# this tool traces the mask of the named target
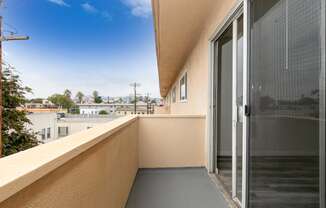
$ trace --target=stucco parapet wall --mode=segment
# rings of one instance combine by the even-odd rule
[[[139,116],[127,116],[115,120],[108,123],[99,125],[91,129],[80,132],[53,142],[38,146],[22,152],[0,159],[0,202],[2,202],[19,191],[26,187],[67,162],[95,145],[105,139],[109,139],[110,135],[115,133],[137,120]]]

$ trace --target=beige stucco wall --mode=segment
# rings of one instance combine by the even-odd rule
[[[154,114],[170,114],[170,110],[169,106],[165,105],[166,106],[155,106],[154,109]]]
[[[159,116],[150,116],[152,117],[142,116],[139,119],[139,164],[140,168],[155,168],[178,167],[202,167],[206,165],[205,156],[204,143],[205,133],[205,116],[172,116],[174,115],[166,116],[161,115]]]
[[[206,114],[208,105],[208,89],[209,83],[208,79],[209,69],[209,40],[214,32],[223,21],[227,15],[236,4],[237,0],[217,0],[212,6],[210,14],[207,14],[207,18],[205,26],[201,33],[200,37],[187,58],[186,61],[180,71],[179,75],[170,89],[169,94],[171,96],[171,91],[176,85],[177,99],[176,103],[171,102],[170,107],[170,114]],[[180,92],[179,83],[180,79],[185,72],[187,72],[188,82],[188,98],[186,102],[181,102],[179,98],[180,96]]]
[[[198,167],[205,166],[204,140],[205,130],[205,116],[183,115],[146,115],[142,116],[127,116],[115,120],[43,145],[0,159],[0,208],[88,208],[93,207],[100,208],[104,207],[117,208],[124,207],[133,183],[138,168]]]
[[[123,128],[94,146],[79,155],[27,187],[0,204],[0,208],[92,208],[109,208],[107,207],[117,208],[124,207],[134,180],[138,167],[138,151],[137,147],[138,127],[138,123],[136,119],[134,122]],[[95,129],[88,132],[97,131]]]

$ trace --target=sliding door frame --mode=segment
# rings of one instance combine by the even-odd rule
[[[243,19],[244,23],[243,34],[243,110],[243,131],[242,135],[243,139],[243,154],[242,159],[243,159],[242,163],[243,167],[242,172],[242,208],[246,208],[249,207],[249,166],[250,150],[249,148],[250,134],[249,118],[250,114],[247,114],[246,111],[251,110],[247,108],[250,106],[250,87],[249,85],[250,81],[249,79],[251,54],[250,50],[251,40],[250,34],[251,28],[250,22],[251,18],[251,0],[244,0],[243,7]]]
[[[325,66],[326,58],[325,49],[326,51],[325,37],[326,33],[325,28],[325,22],[326,14],[325,16],[326,8],[326,4],[324,0],[321,0],[321,55],[321,65],[320,86],[320,120],[320,154],[320,206],[321,208],[326,207],[326,184],[326,155],[325,150],[326,152],[325,130],[325,96]]]
[[[237,58],[236,60],[237,54],[236,42],[237,40],[237,28],[238,18],[243,15],[244,5],[244,1],[239,1],[216,30],[213,34],[209,40],[209,61],[210,65],[209,78],[209,104],[208,108],[209,122],[208,126],[209,148],[209,169],[208,167],[210,173],[219,173],[216,165],[217,161],[217,147],[218,131],[215,125],[218,125],[218,121],[217,117],[219,116],[217,103],[215,98],[218,98],[218,93],[220,89],[218,89],[219,82],[218,78],[218,62],[217,64],[218,51],[214,49],[218,46],[218,40],[223,33],[230,27],[234,28],[233,29],[233,36],[232,59],[232,78],[233,82],[232,91],[233,92],[232,99],[232,105],[233,103],[232,112],[232,197],[235,202],[239,204],[244,208],[247,206],[240,202],[236,195],[237,184],[236,180],[237,170],[236,137],[236,130],[234,122],[234,118],[236,114],[236,109],[234,108],[235,100],[236,84]],[[242,160],[242,168],[247,169]],[[242,199],[247,194],[242,192]],[[247,153],[242,152],[242,156]],[[242,185],[245,183],[242,181]]]
[[[240,201],[237,197],[237,163],[237,131],[237,102],[236,104],[237,96],[237,76],[238,76],[237,72],[238,62],[237,57],[238,49],[237,45],[238,35],[238,18],[234,18],[232,25],[233,26],[232,49],[232,198],[237,200]]]

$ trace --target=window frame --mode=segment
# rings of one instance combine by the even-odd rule
[[[46,138],[46,130],[44,127],[41,131],[41,135],[40,133],[41,137],[41,139],[43,142]]]
[[[172,103],[176,103],[176,87],[175,85],[172,89]]]
[[[188,79],[187,72],[185,72],[181,77],[179,81],[179,96],[180,102],[187,102],[188,98]],[[183,97],[182,91],[182,87],[184,84],[184,91],[185,89],[184,95]]]
[[[51,127],[48,127],[47,130],[46,138],[48,139],[51,138]]]
[[[68,126],[59,126],[58,129],[58,137],[64,137],[69,135],[69,130]],[[66,129],[64,130],[65,132],[64,131],[65,135],[64,135],[61,129]]]

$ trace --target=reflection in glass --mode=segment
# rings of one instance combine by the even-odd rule
[[[321,89],[319,84],[321,71],[321,38],[320,34],[321,12],[321,0],[254,0],[252,4],[251,55],[251,76],[250,91],[252,110],[250,122],[250,207],[274,207],[319,208],[319,155],[320,105],[319,98]]]

